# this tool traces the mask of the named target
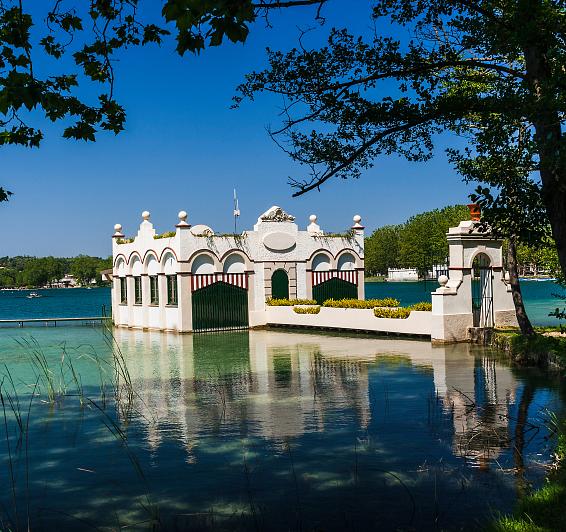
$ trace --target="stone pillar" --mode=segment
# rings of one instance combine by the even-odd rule
[[[433,341],[443,343],[469,340],[469,328],[473,326],[472,298],[473,260],[480,254],[485,254],[489,261],[493,276],[493,310],[495,325],[516,325],[514,306],[510,291],[505,282],[502,260],[502,241],[493,237],[488,230],[483,230],[478,221],[463,221],[456,227],[450,228],[447,236],[449,247],[449,276],[439,276],[440,286],[432,295],[434,323],[431,337]]]
[[[128,314],[127,322],[128,326],[134,325],[134,306],[135,294],[134,279],[132,275],[128,274],[126,278],[127,288],[127,316]]]
[[[158,275],[158,281],[159,303],[159,317],[160,329],[164,330],[168,328],[166,312],[167,298],[167,280],[165,274],[160,272]]]
[[[363,252],[365,244],[364,235],[364,231],[365,227],[361,223],[362,219],[360,215],[355,215],[353,218],[354,225],[353,223],[352,229],[356,242]],[[361,270],[357,270],[357,298],[361,300],[365,299],[364,269],[362,268]],[[362,261],[363,259],[363,253],[362,255]]]
[[[142,294],[142,328],[146,330],[149,326],[149,309],[151,297],[150,290],[150,284],[149,275],[146,273],[141,274]]]
[[[178,331],[181,333],[192,332],[192,289],[191,291],[192,278],[190,272],[184,271],[185,263],[180,263],[180,270],[177,276],[178,304],[178,311],[179,315],[178,320]]]
[[[357,298],[361,300],[365,300],[365,286],[364,273],[365,273],[364,269],[358,269],[357,272]]]
[[[120,325],[122,322],[122,316],[120,304],[120,278],[114,275],[112,283],[112,290],[111,294],[112,300],[112,315],[113,321],[115,325]]]

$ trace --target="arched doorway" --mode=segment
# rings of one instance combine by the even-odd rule
[[[493,273],[490,259],[485,253],[480,253],[474,259],[472,266],[472,301],[473,327],[494,327],[493,297]]]
[[[272,298],[277,299],[289,299],[289,280],[288,275],[286,271],[282,269],[278,269],[273,273],[271,278],[272,290]]]
[[[248,289],[247,274],[243,271],[239,273],[231,273],[217,272],[213,257],[203,253],[195,258],[192,265],[192,318],[194,331],[208,331],[227,330],[247,328],[249,324],[248,301]],[[232,260],[228,265],[232,265]]]

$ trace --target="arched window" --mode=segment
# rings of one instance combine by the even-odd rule
[[[193,261],[191,270],[193,274],[210,274],[215,272],[215,267],[213,258],[207,254],[200,254]]]
[[[224,273],[245,273],[245,261],[243,257],[237,253],[233,253],[226,258],[224,262],[223,269]]]
[[[288,275],[286,271],[282,269],[279,269],[274,271],[271,278],[272,290],[272,298],[277,299],[289,299],[289,280]]]
[[[354,270],[356,266],[356,262],[354,256],[349,253],[344,253],[339,257],[338,262],[338,270],[343,271],[349,271]]]
[[[323,253],[319,253],[313,257],[312,264],[312,271],[330,271],[331,261],[329,256]]]
[[[150,291],[150,305],[159,305],[159,284],[158,282],[159,264],[154,255],[150,255],[146,261],[146,270],[149,277]]]
[[[119,279],[119,284],[120,292],[119,296],[120,300],[120,304],[126,305],[128,301],[127,296],[127,287],[126,266],[125,261],[121,258],[116,262],[116,267],[117,275]]]
[[[177,262],[175,256],[171,253],[167,253],[162,260],[163,271],[166,276],[167,298],[167,305],[172,306],[176,306],[178,303],[177,278]]]
[[[134,280],[134,305],[142,305],[142,280],[141,276],[143,267],[140,259],[135,255],[132,260],[131,270]]]

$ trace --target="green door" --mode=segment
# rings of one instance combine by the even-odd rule
[[[248,291],[243,288],[219,281],[192,292],[192,318],[194,331],[208,331],[238,329],[249,327],[248,312]]]
[[[277,269],[272,275],[271,282],[272,280],[272,298],[277,299],[289,299],[289,282],[288,275],[286,271],[282,269]]]
[[[328,299],[357,299],[357,286],[354,284],[335,277],[319,284],[313,287],[313,299],[317,301],[318,304],[321,304]]]

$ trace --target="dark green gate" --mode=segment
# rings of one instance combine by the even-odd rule
[[[247,328],[249,324],[248,313],[248,291],[244,288],[221,281],[218,281],[192,292],[192,312],[193,330],[202,332],[207,331],[227,330]]]
[[[335,277],[313,286],[312,292],[313,294],[313,298],[318,304],[322,304],[327,299],[357,299],[357,287],[355,284],[348,282],[336,277]]]
[[[473,327],[494,327],[493,296],[493,273],[489,257],[483,253],[479,253],[474,259],[472,267],[472,303]]]
[[[271,278],[272,288],[272,298],[277,299],[289,299],[289,280],[288,275],[286,271],[282,269],[278,269],[273,273]]]

